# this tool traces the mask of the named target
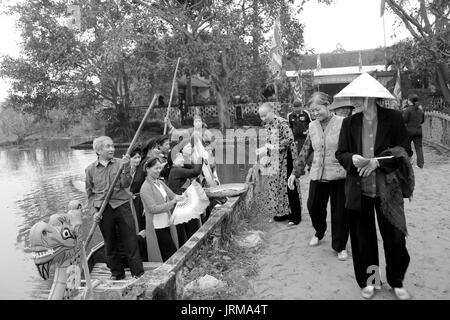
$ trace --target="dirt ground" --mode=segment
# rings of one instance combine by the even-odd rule
[[[360,292],[355,280],[351,255],[350,240],[348,244],[349,257],[348,261],[339,261],[331,246],[330,231],[330,219],[328,215],[328,232],[318,247],[309,247],[308,243],[314,232],[306,207],[309,181],[308,177],[303,177],[301,186],[303,199],[301,224],[297,226],[290,226],[283,222],[270,224],[267,229],[266,242],[257,253],[258,274],[249,279],[249,289],[240,299],[332,299],[357,300],[361,299]],[[409,291],[413,299],[450,299],[450,156],[429,147],[424,147],[425,161],[424,169],[415,168],[416,184],[413,201],[411,203],[406,199],[405,206],[408,231],[407,248],[411,257],[411,261],[405,277],[404,285]],[[377,291],[373,299],[396,299],[386,282],[384,253],[381,238],[378,231],[381,276],[384,284],[381,290]]]

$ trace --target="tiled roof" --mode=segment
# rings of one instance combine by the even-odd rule
[[[377,65],[385,65],[384,48],[376,48],[372,49],[351,51],[347,51],[340,53],[320,53],[321,68],[336,68],[353,66],[357,66],[359,63],[359,52],[361,52],[362,66]],[[302,55],[295,57],[283,57],[283,66],[286,71],[296,71],[299,69],[305,70],[310,69],[315,69],[317,61],[317,54],[311,54],[309,55]],[[389,58],[389,47],[387,50],[387,55]]]

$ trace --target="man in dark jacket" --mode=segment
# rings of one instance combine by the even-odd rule
[[[407,107],[403,111],[403,117],[406,127],[407,132],[409,137],[409,146],[413,141],[415,149],[417,158],[417,165],[419,168],[423,168],[424,162],[423,150],[422,145],[422,125],[424,122],[424,113],[422,108],[418,104],[418,96],[415,94],[410,94],[408,97],[408,103]]]
[[[303,109],[301,102],[297,100],[293,104],[293,111],[287,115],[288,121],[294,137],[295,142],[297,145],[297,152],[299,153],[302,147],[307,135],[309,124],[312,120],[308,112]]]
[[[386,179],[387,175],[398,169],[399,163],[396,158],[381,159],[376,157],[388,149],[396,147],[403,148],[410,153],[406,143],[407,136],[401,113],[397,111],[383,108],[376,104],[376,98],[394,98],[378,81],[367,74],[362,74],[335,96],[352,97],[352,102],[355,107],[355,113],[343,121],[339,139],[338,149],[335,154],[339,162],[347,170],[347,177],[345,185],[346,207],[349,211],[350,231],[354,270],[357,282],[361,289],[362,297],[368,299],[373,297],[375,288],[380,286],[378,251],[378,242],[374,214],[375,210],[385,252],[387,281],[394,290],[395,295],[400,299],[409,299],[409,294],[403,287],[403,281],[410,259],[406,246],[405,233],[402,229],[395,225],[388,209],[390,205],[383,196],[387,186],[396,193],[400,193],[400,202],[395,203],[396,208],[404,220],[403,198],[399,181],[395,179]]]

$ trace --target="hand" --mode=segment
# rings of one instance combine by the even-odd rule
[[[267,153],[267,149],[265,146],[257,149],[256,150],[256,154],[257,156]]]
[[[274,147],[272,144],[267,143],[266,142],[265,147],[267,150],[271,150],[275,148]]]
[[[130,156],[129,154],[125,154],[125,156],[124,154],[122,158],[121,162],[122,160],[122,165],[125,166],[129,164],[130,162]]]
[[[379,164],[377,160],[375,159],[370,159],[367,165],[362,168],[358,168],[359,175],[363,177],[368,177],[375,169],[379,167]]]
[[[146,229],[142,230],[137,234],[143,238],[146,238],[146,230],[144,230]]]
[[[294,188],[294,183],[296,178],[295,175],[291,174],[289,178],[288,179],[288,186],[290,190],[293,190]]]
[[[183,195],[175,195],[174,201],[175,200],[177,202],[181,201],[185,198],[184,197]]]
[[[99,223],[102,219],[102,214],[100,212],[96,211],[94,214],[93,219],[95,223]]]
[[[363,157],[359,155],[356,154],[352,156],[352,159],[354,166],[360,169],[367,165],[368,164],[370,160]]]

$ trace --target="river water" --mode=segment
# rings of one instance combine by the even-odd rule
[[[86,139],[63,139],[38,142],[31,147],[24,148],[4,149],[0,148],[0,239],[1,243],[0,248],[0,274],[2,278],[0,282],[0,299],[46,299],[48,293],[51,286],[52,277],[46,281],[40,277],[31,257],[28,247],[28,234],[31,226],[40,220],[44,220],[54,213],[62,213],[67,212],[67,206],[70,200],[77,199],[86,205],[87,197],[73,186],[72,181],[79,180],[84,181],[84,168],[96,159],[95,153],[91,150],[74,150],[69,147],[87,140]],[[243,182],[250,164],[219,164],[218,169],[218,174],[222,183]],[[85,217],[83,224],[85,236],[93,222],[89,217]],[[98,229],[91,242],[92,246],[102,240]],[[116,156],[120,157],[126,150],[116,150]]]

